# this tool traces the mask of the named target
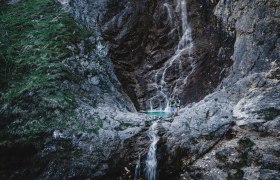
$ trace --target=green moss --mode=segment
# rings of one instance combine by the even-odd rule
[[[216,138],[216,133],[215,132],[211,132],[207,135],[205,135],[205,139],[207,140],[211,140],[215,138]]]
[[[78,26],[73,19],[64,12],[61,9],[55,1],[51,0],[26,0],[16,5],[9,5],[1,6],[0,8],[1,16],[0,14],[1,34],[0,47],[3,51],[0,52],[1,77],[0,84],[1,82],[0,90],[5,92],[2,99],[7,102],[16,97],[24,90],[34,86],[47,84],[55,78],[51,72],[54,69],[60,69],[61,67],[60,63],[63,58],[70,55],[70,51],[67,47],[67,45],[77,43],[89,36],[89,33],[84,29]]]
[[[239,155],[240,161],[240,166],[242,167],[247,165],[248,158],[248,154],[252,149],[253,146],[255,146],[255,144],[249,137],[245,136],[244,136],[240,138],[238,142],[240,149],[239,148],[240,153],[240,157]]]
[[[240,159],[240,166],[242,167],[247,165],[248,155],[249,149],[245,149],[245,150],[241,152],[239,157]]]
[[[99,129],[103,126],[103,121],[99,118],[101,117],[97,116],[93,118],[93,123],[94,121],[95,126],[91,126],[91,127],[86,126],[83,122],[78,123],[78,127],[79,127],[78,129],[83,131],[84,132],[97,134]]]
[[[99,116],[98,115],[95,119],[95,121],[98,127],[102,127],[103,126],[103,122]]]
[[[256,144],[248,137],[244,136],[240,138],[238,142],[238,143],[243,149],[248,148],[250,148],[254,146]]]
[[[72,52],[66,47],[71,44],[76,44],[92,36],[86,29],[76,24],[72,17],[63,11],[58,3],[54,0],[24,0],[14,5],[1,5],[0,8],[0,73],[0,119],[5,121],[16,122],[7,130],[11,136],[23,137],[27,139],[37,139],[43,134],[50,134],[55,129],[70,129],[74,131],[80,128],[85,129],[81,123],[76,120],[75,108],[76,104],[75,99],[78,95],[68,91],[64,90],[61,86],[63,79],[80,80],[79,78],[75,77],[75,73],[71,71],[62,65],[62,60],[72,55]],[[86,44],[88,52],[92,48],[89,42]],[[1,113],[6,111],[6,116]],[[5,138],[4,134],[0,139]],[[1,133],[5,134],[3,130]]]
[[[129,123],[127,123],[121,122],[119,126],[115,128],[115,130],[120,131],[122,131],[130,127],[133,127],[133,125]]]

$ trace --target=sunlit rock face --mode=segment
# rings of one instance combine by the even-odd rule
[[[208,1],[159,1],[147,1],[143,0],[135,2],[127,1],[119,1],[72,1],[65,3],[77,20],[99,35],[107,43],[109,51],[109,55],[114,65],[117,77],[121,83],[124,90],[132,100],[138,109],[143,109],[165,107],[167,97],[175,95],[179,95],[184,104],[200,100],[214,89],[228,73],[231,63],[230,56],[232,55],[234,34],[227,34],[223,33],[222,29],[213,13],[216,3]],[[185,37],[186,27],[191,28],[192,46],[179,53],[180,43]],[[163,93],[159,90],[163,86]]]

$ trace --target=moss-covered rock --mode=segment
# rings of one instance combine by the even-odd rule
[[[50,159],[49,155],[43,158],[38,158],[38,154],[43,148],[48,149],[53,146],[60,147],[66,151],[70,151],[73,145],[70,139],[71,135],[75,132],[86,132],[96,134],[102,123],[97,116],[92,117],[93,125],[87,126],[85,122],[77,120],[77,100],[83,96],[87,96],[87,92],[76,93],[64,87],[62,83],[66,80],[70,82],[80,82],[81,78],[77,73],[63,63],[65,59],[76,54],[80,54],[78,48],[74,49],[69,48],[69,45],[73,46],[77,46],[83,41],[84,53],[90,53],[94,47],[93,42],[89,40],[92,34],[82,27],[77,24],[72,17],[62,10],[59,4],[53,0],[24,0],[13,5],[0,5],[0,50],[0,157],[1,164],[8,164],[8,166],[2,166],[0,172],[0,179],[15,179],[27,174],[26,178],[34,178],[32,176],[42,170]],[[53,131],[58,130],[67,131],[69,137],[66,137],[62,142],[69,142],[67,147],[60,145],[52,139]],[[56,148],[57,153],[52,154],[52,158],[62,159],[58,156],[63,152]],[[31,167],[32,170],[25,170]],[[37,163],[40,167],[36,168]]]
[[[62,88],[61,85],[63,80],[74,76],[72,71],[61,63],[65,58],[71,56],[74,52],[67,47],[70,44],[77,44],[81,41],[90,37],[91,35],[88,31],[81,27],[66,13],[60,7],[54,0],[25,0],[13,5],[2,5],[0,18],[1,26],[1,36],[0,47],[3,51],[0,52],[0,69],[1,73],[0,88],[1,94],[0,98],[1,118],[1,125],[4,127],[8,125],[11,133],[33,138],[42,133],[51,133],[54,128],[70,128],[75,122],[75,114],[74,110],[76,106],[75,98],[77,95]],[[87,48],[92,48],[90,43],[86,42]]]

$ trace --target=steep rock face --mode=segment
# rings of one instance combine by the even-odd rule
[[[279,145],[278,141],[279,115],[279,38],[277,33],[279,29],[278,1],[269,0],[263,1],[238,1],[223,0],[219,1],[187,1],[188,17],[191,29],[194,46],[191,53],[192,63],[187,53],[180,57],[184,77],[188,77],[187,83],[180,85],[177,92],[182,98],[184,104],[200,100],[219,85],[215,92],[207,96],[198,103],[189,105],[181,111],[181,115],[175,118],[174,123],[163,122],[163,126],[167,132],[162,138],[162,143],[159,148],[162,155],[159,164],[159,177],[180,178],[176,176],[183,170],[182,179],[213,178],[225,179],[230,178],[253,177],[268,178],[279,177],[277,162],[271,160],[277,157]],[[139,1],[135,2],[121,1],[100,1],[96,2],[78,1],[70,1],[70,7],[79,21],[102,35],[103,40],[107,41],[110,56],[116,70],[117,75],[124,89],[139,109],[147,109],[147,101],[155,94],[156,88],[153,83],[160,81],[161,72],[157,71],[175,54],[182,32],[181,10],[176,7],[178,2]],[[169,90],[174,88],[174,83],[178,76],[179,65],[175,63],[172,67],[168,68],[165,80]],[[235,154],[228,164],[219,162],[226,158],[227,154]],[[160,102],[153,102],[152,107],[160,107]],[[263,148],[273,142],[276,143],[267,150]],[[90,11],[88,7],[96,7],[96,12]],[[265,156],[257,156],[263,151]],[[99,25],[94,25],[88,22],[94,22]],[[154,77],[159,72],[158,79]],[[268,138],[263,138],[264,134]]]
[[[238,1],[222,0],[217,5],[215,9],[215,13],[222,23],[225,31],[236,34],[233,58],[234,63],[231,71],[228,77],[224,80],[216,91],[206,97],[201,101],[182,110],[180,116],[175,118],[174,122],[168,128],[169,132],[166,136],[167,140],[167,144],[171,157],[180,157],[178,164],[182,167],[184,172],[181,176],[182,179],[197,179],[212,178],[217,179],[242,178],[251,179],[255,178],[266,179],[276,179],[280,177],[279,170],[279,155],[277,155],[280,146],[279,139],[279,117],[280,113],[279,108],[280,97],[279,90],[280,86],[279,77],[279,22],[279,1],[268,0],[264,1]],[[167,161],[166,166],[170,166],[177,161]]]
[[[179,41],[183,35],[181,13],[183,13],[179,6],[180,1],[174,2],[170,1],[162,2],[131,2],[127,3],[122,1],[122,4],[111,2],[112,7],[119,7],[112,9],[108,5],[108,13],[104,13],[106,18],[100,19],[103,35],[110,45],[110,54],[116,69],[117,74],[124,88],[132,98],[134,103],[139,103],[140,109],[145,109],[150,108],[148,103],[152,102],[153,108],[159,107],[160,103],[164,103],[162,97],[156,97],[159,82],[164,73],[162,69],[169,59],[173,57],[178,46]],[[198,2],[196,1],[181,1],[188,3],[181,6],[187,6],[187,14],[192,31],[194,47],[191,54],[193,60],[190,59],[187,54],[183,54],[176,58],[176,62],[166,70],[166,76],[164,79],[167,85],[165,95],[170,96],[172,91],[181,97],[184,104],[197,101],[213,90],[227,73],[231,62],[230,57],[232,53],[233,37],[225,35],[217,25],[216,20],[211,11],[215,4],[207,1]],[[187,82],[177,82],[181,75],[186,80],[187,76]],[[175,87],[178,90],[174,91]]]
[[[140,0],[142,1],[100,1],[96,2],[80,1],[65,1],[65,2],[78,21],[94,31],[98,30],[98,32],[107,43],[109,50],[109,54],[115,68],[117,76],[121,83],[124,90],[132,100],[138,109],[146,110],[148,106],[147,103],[151,102],[153,108],[159,107],[161,103],[165,103],[162,95],[158,97],[156,95],[159,88],[160,79],[163,75],[163,68],[169,59],[174,56],[180,40],[184,33],[183,30],[182,13],[180,3],[188,2],[182,6],[187,7],[189,22],[192,32],[194,46],[190,58],[188,54],[184,53],[176,58],[176,62],[166,70],[164,81],[166,82],[165,92],[165,96],[171,96],[172,92],[180,96],[184,104],[200,100],[212,91],[226,75],[231,64],[231,58],[234,34],[231,36],[223,33],[217,23],[212,10],[216,3],[208,1],[179,1],[175,2],[171,1],[162,2]],[[183,81],[176,81],[181,78],[187,80]]]
[[[113,96],[109,96],[113,99],[117,97],[122,98],[115,101],[113,101],[119,103],[118,107],[122,109],[126,109],[134,113],[135,108],[130,99],[124,92],[122,89],[118,79],[115,75],[115,71],[108,53],[109,49],[102,36],[102,32],[100,28],[100,16],[102,16],[102,12],[106,12],[108,6],[106,1],[96,1],[89,3],[86,1],[78,1],[62,0],[58,1],[63,5],[64,9],[71,13],[78,22],[89,29],[95,36],[96,51],[101,57],[102,63],[97,62],[98,65],[94,67],[86,62],[85,61],[86,66],[92,68],[88,71],[99,69],[96,75],[100,75],[105,74],[109,77],[114,79],[114,84],[107,88],[117,93]],[[109,97],[107,98],[102,97],[96,99],[109,99]],[[105,67],[99,68],[98,66],[102,66],[105,63]],[[105,82],[110,83],[109,80]],[[113,105],[111,101],[109,104]]]

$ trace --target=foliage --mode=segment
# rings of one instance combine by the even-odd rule
[[[16,97],[25,90],[35,86],[42,86],[51,83],[55,84],[54,80],[59,78],[62,74],[57,73],[61,67],[60,61],[65,57],[69,56],[71,52],[66,46],[71,43],[76,43],[80,41],[85,37],[88,36],[88,32],[76,25],[73,19],[68,16],[65,12],[61,11],[60,7],[52,0],[26,0],[16,5],[6,5],[0,7],[0,22],[1,26],[0,31],[1,35],[0,48],[1,48],[0,55],[1,72],[0,83],[0,90],[6,92],[2,95],[2,99],[6,102]]]
[[[244,148],[250,148],[254,146],[256,144],[248,137],[244,136],[240,138],[238,142],[238,144]]]
[[[75,97],[77,95],[63,89],[61,86],[63,80],[69,77],[75,77],[72,71],[68,71],[62,64],[62,60],[76,52],[72,52],[66,47],[70,44],[76,44],[92,35],[85,29],[76,24],[74,20],[68,14],[64,12],[56,1],[52,0],[24,0],[14,5],[1,5],[0,8],[0,50],[0,118],[3,124],[9,125],[9,134],[22,137],[29,139],[36,139],[41,135],[47,133],[51,133],[54,129],[79,128],[79,123],[76,119],[75,108]],[[0,139],[5,139],[2,131]]]
[[[255,144],[249,137],[245,136],[244,136],[240,138],[238,142],[240,149],[240,164],[243,166],[247,165],[248,157],[249,150],[250,152],[252,148],[252,147],[256,145]]]

